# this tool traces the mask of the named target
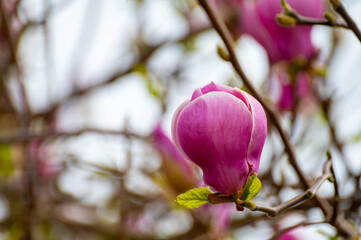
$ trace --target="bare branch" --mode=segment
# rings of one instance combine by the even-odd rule
[[[23,142],[36,139],[43,139],[66,138],[79,136],[86,133],[95,133],[107,135],[119,135],[131,137],[139,139],[147,140],[149,137],[145,135],[142,135],[128,131],[117,131],[100,129],[92,128],[86,128],[81,130],[72,132],[56,132],[52,131],[44,132],[40,134],[30,134],[27,132],[22,132],[15,134],[11,136],[1,136],[2,135],[0,132],[0,143],[6,143]]]
[[[254,210],[255,211],[261,211],[266,213],[271,216],[274,216],[287,209],[293,206],[300,204],[306,200],[313,198],[318,190],[325,181],[333,177],[331,169],[332,163],[330,159],[325,163],[325,165],[323,169],[323,173],[321,177],[319,177],[313,185],[303,193],[275,207],[268,207],[259,205],[258,204]]]
[[[158,44],[151,46],[147,46],[145,50],[143,50],[139,58],[133,63],[129,66],[127,70],[116,72],[105,81],[83,88],[74,90],[71,94],[66,97],[58,102],[52,105],[49,110],[44,113],[39,114],[35,117],[42,117],[45,115],[50,115],[66,104],[73,100],[83,96],[89,93],[98,88],[111,84],[115,82],[121,78],[131,73],[134,69],[139,63],[146,62],[157,50],[161,48],[167,44],[171,43],[171,41],[165,41]],[[173,42],[180,42],[185,40],[200,33],[209,29],[209,27],[205,27],[203,28],[197,29],[191,32],[185,36]]]
[[[298,25],[317,25],[335,27],[339,27],[347,29],[350,29],[350,27],[346,24],[342,22],[332,22],[328,20],[323,20],[311,18],[304,16],[298,14],[298,13],[294,15],[294,16],[297,22],[295,23]]]
[[[336,12],[340,14],[346,22],[348,26],[359,40],[361,43],[361,32],[357,25],[348,13],[341,2],[339,1],[341,0],[330,0]]]

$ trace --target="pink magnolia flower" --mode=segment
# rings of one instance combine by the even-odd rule
[[[172,129],[172,133],[174,141],[177,146],[188,158],[199,166],[203,171],[203,177],[206,184],[210,186],[215,190],[225,194],[235,194],[239,189],[243,188],[249,176],[258,171],[261,153],[266,138],[267,130],[267,121],[265,113],[262,107],[258,101],[248,94],[238,89],[211,83],[202,88],[195,90],[191,99],[184,102],[177,110],[173,118]]]
[[[275,19],[277,14],[281,13],[283,11],[280,0],[259,0],[255,2],[247,1],[240,5],[242,12],[239,22],[239,27],[243,33],[249,34],[263,46],[266,51],[271,64],[281,61],[289,61],[298,56],[301,56],[309,60],[316,55],[316,50],[311,41],[311,32],[312,26],[303,26],[285,27],[278,24]],[[297,0],[287,0],[287,2],[295,11],[304,16],[315,18],[322,18],[326,6],[324,0],[305,0],[301,1]]]

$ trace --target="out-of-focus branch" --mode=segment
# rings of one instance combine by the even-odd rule
[[[337,219],[339,207],[340,198],[339,191],[339,187],[336,176],[335,177],[334,165],[332,164],[331,168],[331,172],[333,176],[334,179],[333,179],[335,194],[333,206],[333,212],[330,219],[330,223],[333,225],[334,225]]]
[[[336,12],[340,14],[346,22],[348,26],[359,40],[361,43],[361,32],[357,25],[348,13],[344,7],[340,0],[330,0]]]
[[[191,32],[185,36],[177,40],[173,41],[165,41],[155,45],[151,46],[147,46],[141,53],[138,59],[127,68],[129,69],[118,72],[116,72],[109,77],[106,81],[89,86],[81,89],[77,89],[63,99],[56,103],[51,106],[45,113],[39,114],[35,117],[42,117],[45,115],[50,115],[56,112],[60,108],[69,102],[77,98],[81,97],[94,90],[107,85],[111,84],[115,82],[119,79],[133,72],[134,69],[139,63],[146,62],[156,51],[164,46],[173,42],[181,42],[200,33],[210,29],[210,27],[202,27],[204,28],[197,29]]]
[[[20,69],[19,62],[17,61],[16,50],[16,44],[13,38],[12,39],[12,34],[10,29],[10,25],[4,8],[4,4],[2,1],[0,4],[0,9],[1,19],[4,24],[5,31],[9,40],[9,45],[11,53],[12,58],[15,63],[17,68]]]
[[[281,235],[289,231],[299,227],[303,227],[312,225],[323,224],[328,223],[324,221],[319,221],[321,222],[302,222],[297,224],[283,229],[274,234],[269,240],[275,240]]]
[[[329,97],[323,100],[319,95],[320,94],[316,93],[321,103],[322,110],[323,110],[327,119],[328,126],[331,139],[331,141],[334,145],[340,154],[342,155],[344,164],[347,171],[349,175],[352,175],[351,167],[348,165],[345,154],[344,153],[344,144],[338,137],[336,131],[336,127],[334,123],[331,118],[331,113],[332,101],[333,101],[331,97]]]
[[[139,139],[148,140],[149,137],[145,135],[141,135],[133,132],[127,131],[116,131],[100,129],[92,128],[87,128],[78,131],[70,132],[55,132],[51,131],[45,132],[38,134],[30,134],[27,132],[22,132],[12,135],[12,136],[8,134],[5,136],[1,136],[2,134],[0,133],[0,143],[8,143],[23,142],[36,139],[45,139],[66,138],[79,136],[86,133],[95,133],[107,135],[117,135],[126,136]]]
[[[126,186],[125,179],[120,177],[119,182],[119,188],[118,192],[119,196],[119,202],[120,206],[118,214],[119,214],[118,231],[118,239],[120,240],[124,239],[125,240],[127,239],[124,234],[124,232],[126,229],[126,220],[125,220],[128,213],[129,202],[128,197],[126,191]],[[126,153],[125,174],[126,174],[131,170],[132,166],[132,140],[128,137],[126,137]],[[127,130],[128,128],[128,124],[126,123],[125,129]]]
[[[330,19],[321,20],[308,17],[300,15],[295,11],[283,0],[281,0],[282,5],[284,9],[284,14],[292,18],[294,22],[291,24],[308,25],[321,25],[335,27],[340,27],[351,30],[359,40],[361,43],[361,32],[357,25],[348,13],[340,1],[341,0],[330,0],[331,4],[332,4],[335,11],[342,16],[346,23],[338,22],[334,20],[332,16],[330,16]]]
[[[296,14],[291,17],[294,17],[296,20],[296,24],[299,25],[317,25],[335,27],[339,27],[347,29],[350,29],[350,27],[346,24],[342,22],[331,21],[327,20],[320,19],[316,19],[304,16],[297,14]]]
[[[31,109],[28,101],[28,97],[26,91],[24,83],[21,78],[21,76],[22,70],[18,60],[16,52],[17,52],[15,39],[14,41],[10,28],[10,24],[6,15],[6,13],[4,7],[4,3],[2,0],[0,3],[0,10],[1,20],[3,21],[5,30],[8,38],[9,39],[9,43],[11,55],[17,69],[18,73],[18,80],[21,93],[21,104],[23,105],[25,112],[25,114],[31,115]]]

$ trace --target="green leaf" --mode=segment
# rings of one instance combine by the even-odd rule
[[[190,209],[198,208],[199,207],[205,204],[210,202],[208,198],[208,194],[212,193],[211,192],[208,188],[204,187],[199,187],[201,188],[195,188],[188,191],[182,194],[178,195],[176,201],[178,204]]]
[[[254,173],[249,179],[247,182],[245,187],[244,187],[242,199],[244,201],[250,200],[254,198],[258,193],[261,190],[262,186],[261,181],[258,179],[257,174],[258,173]]]

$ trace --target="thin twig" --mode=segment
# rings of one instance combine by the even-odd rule
[[[209,29],[211,28],[208,26],[198,29],[194,30],[183,37],[177,40],[173,41],[165,41],[158,44],[152,46],[148,46],[141,54],[139,58],[129,66],[127,70],[116,72],[109,77],[106,81],[94,84],[84,88],[76,89],[69,95],[64,98],[58,102],[54,103],[46,112],[36,115],[35,117],[43,117],[54,113],[63,106],[70,102],[91,92],[101,87],[111,84],[115,82],[121,78],[133,72],[134,68],[140,63],[146,62],[156,51],[164,46],[173,42],[181,42]]]
[[[124,178],[120,178],[119,181],[119,197],[120,203],[119,201],[120,206],[119,210],[118,235],[118,240],[125,240],[127,239],[125,235],[124,234],[126,231],[126,217],[128,213],[129,201],[128,197],[126,193],[126,183]],[[126,151],[126,159],[125,174],[126,176],[131,169],[132,167],[132,140],[128,137],[127,136]],[[127,120],[125,126],[124,130],[128,132],[128,125]]]
[[[306,200],[313,198],[318,190],[325,181],[333,176],[331,170],[332,161],[329,159],[326,163],[323,169],[323,173],[321,177],[319,177],[313,185],[303,193],[275,207],[269,207],[258,205],[256,207],[253,211],[259,211],[264,212],[271,216],[274,216],[285,210],[290,208],[291,207],[299,204],[305,201]]]
[[[338,22],[332,18],[334,17],[332,16],[331,15],[331,19],[320,19],[304,16],[300,14],[296,11],[289,5],[287,3],[285,0],[281,0],[281,4],[284,10],[284,14],[291,17],[295,19],[297,25],[319,25],[335,27],[341,27],[346,29],[350,29],[349,25],[343,22]]]
[[[337,219],[339,206],[340,197],[339,194],[339,188],[336,176],[335,177],[334,165],[332,164],[331,168],[331,172],[333,176],[333,181],[334,185],[335,195],[333,205],[333,212],[330,219],[330,223],[333,225],[334,225]]]
[[[95,133],[107,135],[119,135],[126,136],[139,139],[147,140],[149,137],[145,135],[142,135],[128,131],[117,131],[101,129],[91,128],[86,128],[78,131],[70,132],[54,132],[52,131],[44,132],[40,134],[29,134],[27,131],[18,133],[11,136],[7,135],[2,137],[0,133],[0,143],[8,143],[25,142],[30,140],[39,139],[45,139],[66,138],[79,136],[86,133]]]
[[[341,2],[339,1],[341,0],[331,0],[331,2],[336,12],[339,13],[346,22],[348,25],[348,26],[353,32],[360,42],[361,42],[361,32],[357,25],[348,13]]]
[[[18,60],[16,52],[17,52],[15,39],[14,41],[10,28],[10,24],[6,15],[6,13],[3,6],[4,2],[2,0],[0,3],[0,14],[2,17],[2,19],[7,36],[9,40],[10,50],[12,58],[15,64],[17,70],[18,76],[19,87],[21,92],[21,96],[20,100],[22,105],[23,108],[24,106],[25,114],[31,115],[31,110],[30,105],[28,101],[28,97],[26,91],[24,83],[21,76],[22,74],[22,70]]]
[[[336,128],[334,121],[332,120],[331,113],[333,101],[332,97],[329,97],[323,100],[318,92],[315,93],[321,103],[322,110],[324,111],[327,121],[331,140],[334,145],[343,158],[343,162],[347,171],[348,175],[352,176],[351,166],[349,166],[348,162],[344,153],[344,145],[337,135]]]
[[[319,25],[324,26],[339,27],[347,29],[350,29],[350,27],[346,24],[342,22],[333,22],[326,20],[315,19],[297,14],[294,16],[297,22],[295,23],[298,25]]]

